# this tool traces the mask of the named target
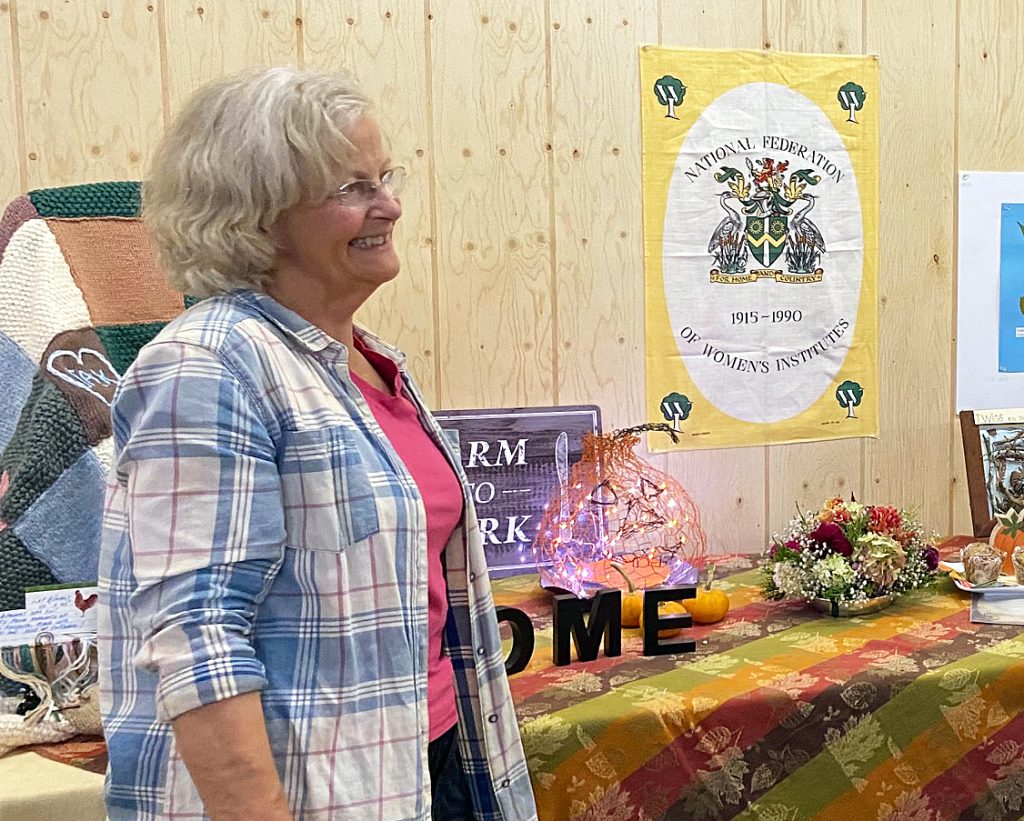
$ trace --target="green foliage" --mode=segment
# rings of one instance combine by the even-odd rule
[[[855,545],[860,537],[869,531],[869,525],[870,509],[867,507],[863,507],[858,512],[852,513],[849,521],[841,525],[843,531],[851,545]]]
[[[786,546],[782,543],[776,543],[774,550],[774,556],[777,561],[795,561],[799,559],[800,553]]]

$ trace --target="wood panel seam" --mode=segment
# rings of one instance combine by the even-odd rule
[[[169,74],[170,70],[167,55],[166,0],[157,0],[157,13],[160,74],[162,101],[162,110],[165,130],[170,123],[170,91]]]
[[[432,61],[432,13],[430,0],[424,0],[423,10],[424,20],[424,40],[427,101],[427,130],[429,182],[429,214],[431,277],[431,306],[433,321],[434,383],[434,402],[436,407],[441,408],[446,407],[443,395],[443,383],[441,375],[440,302],[439,287],[437,202],[436,163],[436,146],[434,132],[434,95]]]
[[[951,361],[949,402],[952,418],[956,419],[957,403],[956,397],[958,364],[956,355],[958,311],[957,297],[959,282],[959,242],[957,230],[959,215],[959,143],[961,76],[961,0],[956,0],[954,19],[954,73],[953,126],[952,171],[953,188],[952,197],[952,257],[950,261],[952,276],[951,288],[953,295],[949,319],[951,323],[950,350]],[[955,499],[957,490],[954,479],[956,475],[955,468],[957,433],[959,426],[951,424],[949,432],[949,445],[948,464],[949,472],[948,493],[949,497],[947,533],[955,533]]]
[[[547,171],[549,184],[548,209],[548,256],[550,271],[551,292],[549,296],[551,308],[551,337],[552,359],[551,363],[552,375],[551,399],[553,406],[559,403],[560,384],[559,371],[559,345],[558,278],[556,222],[556,185],[554,156],[555,150],[554,131],[553,73],[551,1],[545,0],[544,22],[545,28],[546,87],[545,103],[547,114]]]
[[[17,19],[18,13],[17,0],[10,0],[9,10],[11,31],[12,66],[14,85],[14,101],[16,113],[16,124],[19,146],[19,178],[22,194],[28,190],[28,173],[27,162],[28,144],[27,129],[24,111],[24,102],[19,27]]]

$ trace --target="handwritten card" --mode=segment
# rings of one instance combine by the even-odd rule
[[[13,647],[25,644],[35,643],[35,638],[39,631],[35,629],[25,609],[0,611],[0,646]]]
[[[12,646],[34,642],[40,632],[49,632],[57,639],[79,635],[94,635],[96,631],[96,616],[95,605],[98,599],[97,588],[93,585],[71,585],[31,589],[25,593],[26,606],[23,610],[0,611],[0,644]]]

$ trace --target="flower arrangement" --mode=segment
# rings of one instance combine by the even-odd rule
[[[775,537],[762,566],[764,596],[769,599],[824,599],[836,603],[854,603],[889,595],[898,595],[928,583],[935,575],[940,556],[920,525],[908,514],[890,506],[866,505],[834,498],[827,501],[819,512],[803,514],[792,520],[784,535]]]

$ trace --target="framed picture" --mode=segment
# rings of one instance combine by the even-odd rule
[[[977,537],[988,536],[995,523],[995,515],[1012,509],[1024,509],[1024,408],[993,410],[964,410],[959,413],[964,449],[973,532]]]

